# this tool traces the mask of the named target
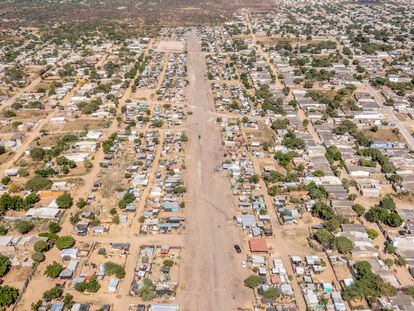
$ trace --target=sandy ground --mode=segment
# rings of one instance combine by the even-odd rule
[[[188,52],[189,104],[193,113],[191,124],[190,140],[187,151],[187,179],[190,190],[189,196],[191,201],[186,209],[187,223],[185,242],[181,267],[183,276],[181,288],[180,303],[184,310],[235,310],[239,307],[244,307],[253,301],[252,292],[243,286],[243,281],[247,273],[241,266],[242,254],[236,254],[233,248],[233,244],[242,244],[240,238],[241,232],[231,221],[234,211],[234,203],[231,191],[224,176],[213,173],[214,167],[221,164],[223,152],[221,145],[219,129],[212,122],[215,117],[213,113],[214,105],[209,83],[206,77],[206,69],[205,56],[201,52],[201,46],[194,32],[189,35],[187,44]]]
[[[163,52],[180,52],[184,51],[185,47],[185,43],[180,41],[160,41],[157,46],[157,50]]]

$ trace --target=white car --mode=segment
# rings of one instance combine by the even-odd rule
[[[243,260],[242,263],[242,267],[245,268],[247,267],[247,265],[246,261]]]

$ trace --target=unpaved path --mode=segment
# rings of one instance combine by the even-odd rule
[[[205,56],[202,52],[199,41],[194,31],[189,35],[187,44],[188,54],[189,104],[193,113],[190,123],[191,130],[187,153],[187,184],[190,192],[189,197],[190,201],[186,208],[186,216],[187,224],[181,269],[183,277],[183,283],[181,287],[180,304],[184,310],[236,310],[253,301],[252,292],[244,287],[243,282],[248,272],[241,267],[242,255],[235,252],[233,244],[241,244],[241,230],[232,223],[232,217],[234,213],[234,203],[231,191],[226,177],[213,172],[215,167],[222,163],[223,151],[219,130],[211,120],[214,115],[214,104],[209,82],[206,77],[206,65]]]

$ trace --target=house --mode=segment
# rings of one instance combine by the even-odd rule
[[[249,247],[251,252],[256,253],[265,252],[266,254],[269,250],[267,243],[265,239],[255,238],[250,240],[249,241]]]
[[[241,216],[236,216],[237,222],[241,224],[244,229],[251,228],[256,224],[254,215],[239,215]]]
[[[86,139],[97,140],[102,136],[102,132],[101,131],[97,131],[91,130],[87,133],[86,138]]]
[[[62,302],[56,302],[58,303],[53,303],[50,307],[50,311],[63,311],[64,309],[64,303]]]
[[[334,306],[336,311],[346,311],[347,309],[345,304],[340,293],[338,292],[331,292],[332,302],[333,300]]]
[[[179,311],[179,305],[175,304],[151,304],[150,307],[149,311]]]
[[[115,292],[117,291],[118,283],[119,285],[119,280],[117,278],[114,278],[110,279],[110,280],[108,284],[108,291],[111,292]]]
[[[73,260],[77,259],[78,253],[78,249],[76,248],[69,248],[67,249],[62,249],[60,252],[62,260]]]
[[[356,180],[357,186],[357,188],[360,192],[362,196],[367,197],[379,198],[381,192],[380,183],[378,180],[374,179],[358,179]]]
[[[67,121],[66,117],[54,117],[50,119],[50,123],[53,124],[57,125],[58,124],[65,124]]]
[[[80,236],[85,236],[87,234],[89,223],[87,222],[78,222],[75,226],[75,228],[74,229],[76,234]]]
[[[105,227],[99,226],[95,226],[93,227],[92,228],[92,232],[95,234],[101,234],[105,233],[106,230]]]
[[[75,153],[73,154],[66,154],[65,157],[69,160],[76,162],[82,162],[89,159],[89,154],[87,153]]]
[[[64,213],[64,210],[57,208],[44,207],[42,208],[30,208],[26,213],[26,217],[31,218],[45,219],[49,219],[60,220]]]
[[[130,246],[130,243],[113,243],[111,242],[110,244],[113,249],[128,251]]]
[[[16,168],[8,168],[10,169],[6,169],[5,172],[5,176],[14,177],[18,175],[18,169]]]
[[[94,141],[82,141],[75,143],[75,145],[74,145],[76,149],[82,152],[95,152],[97,149],[97,143]],[[79,160],[78,162],[80,162]]]
[[[90,309],[90,305],[88,304],[80,303],[76,303],[72,306],[71,311],[88,311]]]

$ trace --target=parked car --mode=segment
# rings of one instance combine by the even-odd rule
[[[235,244],[234,246],[234,250],[235,249],[237,253],[241,253],[242,250],[241,249],[239,245],[237,244]]]

